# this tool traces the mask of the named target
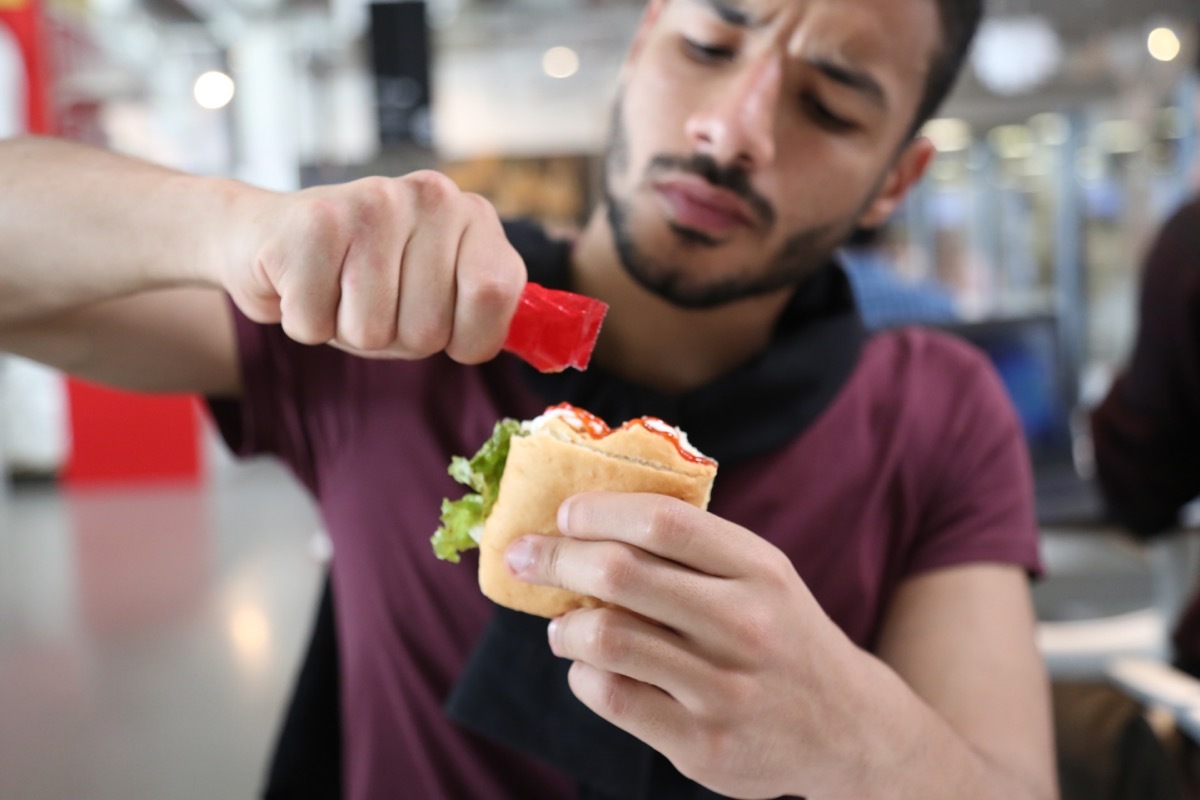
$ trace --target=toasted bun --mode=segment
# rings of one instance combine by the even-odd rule
[[[511,576],[503,557],[508,545],[525,534],[561,535],[556,524],[557,509],[565,499],[584,491],[649,492],[675,497],[703,509],[707,507],[717,466],[714,461],[686,459],[671,439],[634,423],[598,438],[558,420],[551,420],[533,434],[513,437],[495,505],[486,521],[480,545],[479,581],[483,594],[502,606],[551,619],[573,609],[605,605],[596,599],[562,589],[528,584]]]

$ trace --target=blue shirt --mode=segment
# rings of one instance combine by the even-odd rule
[[[898,275],[884,256],[868,249],[846,248],[840,253],[843,266],[849,278],[864,324],[874,330],[896,327],[909,324],[954,322],[959,319],[952,295],[947,289],[932,281],[908,282]]]

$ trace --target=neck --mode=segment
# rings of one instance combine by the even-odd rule
[[[576,244],[571,263],[572,290],[606,301],[610,306],[592,359],[614,375],[664,392],[677,393],[697,388],[736,368],[767,348],[775,323],[793,293],[789,289],[724,305],[716,309],[696,310],[680,309],[646,290],[627,274],[620,261],[603,206],[596,211]]]

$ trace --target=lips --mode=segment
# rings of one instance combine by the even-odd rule
[[[754,226],[754,218],[745,203],[732,192],[716,188],[701,178],[689,176],[679,176],[655,182],[653,187],[664,206],[671,221],[682,227],[714,237],[725,237],[740,229]]]

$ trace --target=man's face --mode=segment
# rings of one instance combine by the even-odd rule
[[[640,283],[682,307],[705,308],[795,284],[816,269],[858,224],[874,211],[873,200],[887,185],[918,106],[939,34],[935,2],[923,0],[655,0],[634,46],[615,111],[606,172],[606,202],[622,263]]]

